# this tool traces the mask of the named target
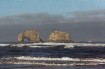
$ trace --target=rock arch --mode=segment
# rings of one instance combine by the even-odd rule
[[[18,36],[18,42],[24,42],[24,39],[27,39],[29,43],[30,42],[41,42],[42,41],[40,37],[39,38],[39,33],[37,31],[31,30],[27,30],[23,32],[21,32]]]

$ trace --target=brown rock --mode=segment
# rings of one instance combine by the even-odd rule
[[[39,33],[33,30],[27,30],[25,31],[20,33],[18,37],[18,42],[24,42],[24,39],[28,39],[29,42],[41,42],[42,41],[39,36]]]
[[[67,32],[56,31],[52,32],[49,36],[48,41],[51,42],[71,42],[71,40],[69,34]]]

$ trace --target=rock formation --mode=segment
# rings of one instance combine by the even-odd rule
[[[51,42],[71,42],[71,39],[68,33],[59,31],[56,31],[52,32],[49,36],[48,41]]]
[[[18,42],[24,42],[25,38],[26,39],[30,42],[41,42],[42,41],[39,36],[39,33],[33,30],[27,30],[23,32],[21,32],[18,36]]]

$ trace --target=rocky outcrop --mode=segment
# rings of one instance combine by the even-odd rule
[[[68,33],[67,32],[56,31],[52,32],[49,36],[48,41],[51,42],[71,42],[71,39]]]
[[[27,30],[23,32],[21,32],[18,36],[18,42],[24,42],[25,38],[26,39],[30,42],[41,42],[42,41],[39,36],[39,33],[33,30]]]

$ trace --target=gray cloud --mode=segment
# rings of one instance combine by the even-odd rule
[[[105,41],[105,30],[104,32],[105,26],[105,11],[103,10],[99,10],[101,11],[92,11],[80,12],[76,12],[72,13],[71,12],[72,16],[68,17],[61,15],[55,15],[46,13],[30,14],[24,14],[20,15],[12,16],[1,17],[0,20],[0,42],[12,42],[16,41],[16,39],[19,33],[23,31],[28,29],[32,29],[36,30],[40,32],[41,38],[47,40],[48,36],[49,33],[55,30],[65,31],[70,33],[71,34],[71,38],[74,40],[79,41],[86,41],[90,40],[97,41]]]
[[[64,19],[65,18],[61,15],[51,15],[47,13],[40,13],[36,14],[21,14],[23,15],[12,16],[4,17],[0,19],[1,25],[5,25],[9,24],[7,25],[14,24],[41,24],[45,23],[43,24],[56,23],[62,23],[62,22]]]
[[[93,10],[91,11],[87,11],[77,12],[73,12],[72,14],[73,18],[79,21],[105,21],[105,10]],[[70,12],[70,14],[71,14],[71,13]]]

